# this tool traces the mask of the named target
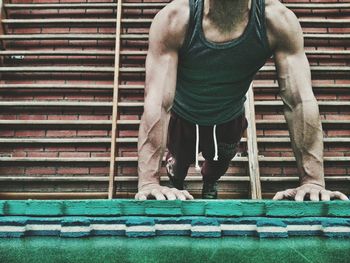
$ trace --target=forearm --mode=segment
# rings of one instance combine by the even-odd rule
[[[146,110],[141,119],[138,142],[138,173],[139,177],[138,186],[139,189],[147,185],[156,184],[160,185],[160,170],[165,149],[167,134],[169,119],[171,114],[164,108],[162,108],[157,111],[150,112]]]
[[[300,183],[305,184],[310,183],[325,186],[324,177],[323,154],[323,134],[321,122],[317,103],[315,98],[311,98],[310,100],[304,100],[291,108],[285,107],[284,113],[288,124],[292,145],[297,164],[300,174]]]

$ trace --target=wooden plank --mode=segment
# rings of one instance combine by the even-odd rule
[[[121,40],[120,37],[121,31],[122,9],[122,0],[118,0],[116,23],[115,53],[114,74],[113,102],[112,116],[111,137],[111,143],[110,162],[109,177],[108,194],[108,198],[111,199],[114,197],[115,187],[115,180],[114,182],[116,160],[117,146],[116,142],[117,134],[118,105],[119,91],[119,81],[120,59],[120,44]]]
[[[257,140],[255,121],[254,93],[253,92],[253,83],[251,83],[250,87],[247,94],[247,100],[245,103],[245,115],[248,121],[247,134],[248,155],[249,165],[250,184],[251,194],[252,199],[260,199],[262,198],[260,178],[259,166]]]
[[[4,0],[0,0],[0,36],[7,34],[3,23],[2,22],[3,19],[6,18],[6,15],[4,7]],[[0,48],[2,49],[6,49],[6,43],[0,39]],[[4,59],[5,58],[1,57],[0,60],[1,65],[3,65]],[[1,73],[0,76],[1,78]]]

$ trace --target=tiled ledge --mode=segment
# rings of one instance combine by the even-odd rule
[[[140,201],[129,199],[102,200],[25,200],[21,201],[13,200],[6,200],[0,201],[0,216],[107,216],[201,216],[212,217],[216,216],[225,217],[323,217],[350,217],[350,202],[346,201],[313,202],[309,201],[303,202],[261,200],[263,201],[245,200],[218,200],[212,201],[204,200],[182,201],[178,200],[174,201],[158,201],[154,200]]]
[[[185,201],[157,201],[153,200],[141,201],[122,199],[124,200],[85,200],[19,201],[0,201],[0,237],[48,236],[69,237],[109,236],[144,237],[165,236],[215,237],[234,236],[279,237],[302,236],[350,237],[350,202],[340,201],[318,202],[230,200],[210,201],[205,200]]]

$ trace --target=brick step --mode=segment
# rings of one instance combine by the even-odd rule
[[[0,67],[0,72],[16,72],[14,73],[25,72],[37,73],[40,72],[67,72],[71,73],[78,72],[86,73],[90,72],[114,73],[114,67],[104,67],[72,66],[66,67],[60,66],[50,66],[38,67],[40,66],[31,67]],[[350,66],[311,66],[311,71],[315,73],[322,73],[328,75],[332,75],[336,73],[348,73],[349,75],[350,70]],[[145,73],[145,67],[121,67],[118,72],[125,73]],[[260,70],[260,72],[268,72],[273,73],[276,71],[275,66],[263,66]]]
[[[322,107],[346,107],[350,106],[350,101],[343,101],[330,100],[326,101],[318,101],[318,105]],[[264,107],[279,107],[284,105],[282,100],[278,100],[270,101],[265,100],[263,101],[256,101],[254,102],[255,106]]]
[[[24,3],[9,4],[4,4],[4,7],[10,9],[71,9],[82,8],[86,9],[90,8],[92,9],[107,8],[113,8],[117,7],[117,3],[105,3],[100,3],[58,3],[34,3],[30,4]],[[350,8],[350,3],[293,3],[284,3],[285,6],[292,9],[346,9]],[[123,3],[122,6],[123,8],[144,9],[151,9],[162,8],[168,3],[156,3],[150,2],[148,3]]]
[[[112,102],[80,101],[0,101],[0,107],[111,107],[113,106]],[[123,107],[142,107],[144,103],[138,102],[134,102],[136,103],[129,103],[118,103],[118,106]]]
[[[14,73],[25,72],[37,73],[46,72],[63,72],[72,73],[77,72],[88,73],[92,72],[105,73],[114,73],[114,67],[105,67],[107,66],[101,67],[75,66],[71,66],[67,67],[63,66],[47,66],[41,67],[37,66],[33,67],[27,66],[29,67],[0,67],[0,72],[16,72]],[[121,68],[119,72],[144,72],[144,69],[138,68],[124,68],[126,69]]]
[[[24,24],[28,27],[36,26],[38,24],[44,26],[52,25],[63,24],[71,26],[73,24],[85,25],[94,24],[92,25],[101,24],[110,24],[114,26],[116,22],[116,19],[112,19],[100,18],[96,19],[92,18],[91,19],[77,18],[73,19],[69,18],[63,19],[2,19],[2,23],[5,25]],[[350,25],[350,19],[344,18],[346,19],[341,18],[337,19],[331,18],[298,18],[301,25],[317,27],[323,27],[327,26],[334,27],[344,27],[344,25]],[[122,18],[121,22],[124,26],[128,26],[133,25],[139,28],[145,27],[149,28],[150,25],[153,19],[149,19],[139,18],[138,19],[132,18]]]
[[[65,89],[69,90],[71,89],[75,89],[100,90],[107,90],[112,91],[113,89],[113,85],[99,84],[85,84],[87,85],[81,84],[35,84],[19,84],[4,83],[0,84],[0,90],[3,89],[51,89],[49,90],[56,89]],[[119,89],[129,89],[131,90],[136,89],[144,89],[144,85],[119,85]]]
[[[0,176],[0,181],[28,182],[39,182],[43,181],[48,182],[85,182],[83,181],[91,182],[89,181],[98,182],[108,182],[109,177],[105,176]],[[220,182],[235,182],[240,181],[249,182],[249,176],[234,176],[224,175],[220,180]],[[138,179],[137,176],[116,176],[113,181],[120,182],[137,182]],[[195,182],[202,182],[202,176],[197,176],[189,175],[186,177],[186,181]],[[160,176],[163,177],[161,181],[164,182],[170,181],[164,173]]]
[[[50,34],[16,34],[4,35],[0,35],[0,39],[5,40],[112,40],[114,41],[116,37],[115,34],[72,34],[74,33],[68,34],[61,33],[57,34],[52,33]],[[140,38],[143,37],[142,39],[145,39],[144,36],[140,36]],[[130,36],[133,38],[136,36]],[[148,34],[147,36],[146,40],[147,38],[148,40]],[[350,39],[350,35],[349,33],[349,37]]]
[[[42,100],[34,101],[6,101],[2,100],[0,103],[0,107],[111,107],[113,106],[112,102],[107,102],[85,101],[46,101]],[[343,101],[334,100],[330,101],[318,101],[318,105],[322,107],[346,107],[350,106],[350,101]],[[273,101],[254,101],[255,106],[262,106],[266,107],[277,106],[279,107],[284,105],[281,100],[277,100]],[[144,106],[144,102],[127,102],[118,102],[118,107],[131,108],[140,108]]]
[[[40,55],[47,56],[45,55],[54,56],[63,56],[61,55],[68,56],[113,56],[114,59],[115,52],[110,50],[84,50],[78,49],[80,50],[10,50],[0,51],[0,55],[4,56],[8,56],[12,55],[16,56],[20,55],[35,56],[42,56]],[[140,55],[135,51],[130,51],[126,53],[124,50],[124,54],[131,55]]]
[[[37,192],[33,191],[27,192],[17,192],[5,191],[7,192],[2,191],[1,193],[0,191],[0,197],[3,199],[9,199],[13,200],[20,199],[20,200],[25,199],[35,198],[36,199],[89,199],[108,198],[108,194],[105,190],[105,192],[91,192],[93,191],[88,192],[84,191],[84,192],[73,191],[61,192]],[[120,194],[116,197],[130,198],[133,198],[134,195],[131,195],[127,193],[123,193],[125,194]]]
[[[103,90],[112,90],[114,85],[107,85],[103,84],[99,85],[93,84],[82,85],[76,84],[18,84],[4,83],[0,83],[0,90],[3,89],[51,89],[49,90],[56,89],[72,89]],[[313,84],[313,89],[321,90],[327,90],[337,92],[341,91],[342,92],[346,92],[350,91],[350,83],[348,84]],[[254,83],[254,88],[258,94],[260,90],[274,92],[279,92],[279,86],[276,84],[258,84]],[[145,85],[119,85],[119,89],[128,90],[143,90]]]
[[[109,177],[105,176],[0,176],[0,181],[5,182],[85,182],[108,182]],[[295,176],[261,176],[260,179],[263,182],[295,182],[299,181],[299,178]],[[235,176],[225,175],[219,179],[219,182],[249,182],[250,180],[249,176]],[[138,182],[138,176],[117,176],[113,178],[115,182]],[[325,176],[325,180],[328,182],[335,181],[337,182],[350,181],[350,176]],[[199,183],[203,181],[202,176],[188,175],[186,178],[186,182],[195,182]],[[169,182],[169,180],[165,174],[161,174],[161,182]]]
[[[0,40],[115,40],[115,34],[78,34],[70,33],[72,34],[58,33],[52,33],[48,34],[14,34],[0,35]],[[307,39],[335,40],[350,40],[350,34],[324,33],[304,33],[304,38]],[[148,34],[143,34],[121,34],[121,40],[148,40]]]
[[[18,145],[27,144],[42,144],[40,145],[57,144],[63,145],[67,144],[70,145],[75,144],[73,145],[90,144],[110,144],[112,139],[105,137],[83,138],[79,138],[73,137],[75,138],[0,138],[0,144],[20,144]],[[258,137],[256,142],[265,144],[269,143],[278,144],[284,144],[292,142],[289,137]],[[324,139],[324,143],[329,144],[350,143],[350,137],[328,137]],[[117,143],[127,144],[126,143],[134,144],[138,142],[138,138],[134,137],[124,137],[122,138],[117,138]],[[247,142],[247,138],[242,138],[240,142]]]
[[[109,158],[101,157],[77,158],[46,158],[16,157],[0,157],[0,161],[5,163],[102,163],[109,162]],[[259,162],[269,162],[274,163],[285,162],[289,163],[291,162],[295,162],[295,157],[267,157],[259,156],[258,158]],[[324,162],[350,162],[350,157],[346,156],[340,156],[342,157],[336,156],[338,157],[324,157]],[[116,162],[121,162],[125,163],[132,162],[137,162],[139,157],[116,157]],[[234,162],[248,162],[248,157],[235,157],[231,160]],[[199,161],[202,162],[204,161],[204,157],[199,157]],[[162,160],[165,161],[165,158]]]
[[[15,126],[30,126],[25,128],[28,128],[32,129],[35,126],[56,126],[60,127],[67,126],[69,127],[64,127],[65,129],[70,128],[70,130],[74,126],[84,127],[87,126],[100,127],[104,127],[109,130],[112,123],[110,120],[0,120],[0,126],[3,130],[4,127]],[[287,128],[286,120],[256,120],[256,124],[258,128],[272,129],[277,127],[280,128]],[[338,129],[339,127],[343,127],[346,129],[350,129],[350,120],[322,120],[322,124],[324,128],[331,129]],[[117,124],[121,126],[129,126],[133,127],[137,130],[141,120],[118,120]]]

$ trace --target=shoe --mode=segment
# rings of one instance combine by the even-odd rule
[[[169,178],[171,186],[179,190],[184,190],[184,179],[180,178],[177,178],[174,173],[175,165],[176,161],[174,157],[169,154],[168,154],[166,158],[166,167],[167,175]]]
[[[218,196],[217,190],[217,186],[218,184],[216,180],[214,183],[204,182],[203,184],[202,195],[202,199],[217,199],[217,194]]]

